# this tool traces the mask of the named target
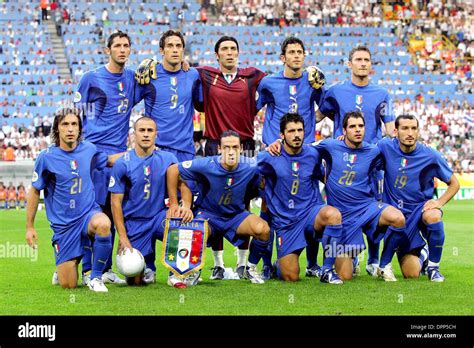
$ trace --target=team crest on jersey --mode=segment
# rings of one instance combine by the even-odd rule
[[[124,88],[124,84],[122,82],[118,82],[117,85],[118,88],[120,92],[123,92]]]
[[[191,167],[192,163],[192,161],[190,160],[186,161],[185,160],[182,164],[183,168],[188,169]]]
[[[298,172],[300,167],[299,162],[295,162],[297,161],[291,163],[293,164],[291,165],[293,172]]]
[[[59,244],[55,243],[54,246],[54,247],[56,254],[58,254],[60,250],[60,248]]]
[[[296,85],[290,85],[289,87],[289,91],[290,95],[296,95],[297,92]]]
[[[151,172],[150,166],[149,165],[145,165],[147,166],[144,166],[144,174],[145,176],[149,176]]]
[[[74,171],[78,169],[78,165],[77,160],[71,160],[70,162],[70,166],[73,171],[74,169]]]
[[[176,77],[170,77],[170,82],[171,86],[177,86],[177,82],[178,82]]]
[[[37,181],[39,177],[37,172],[36,171],[33,173],[32,180],[33,183]]]
[[[358,105],[362,104],[363,100],[363,96],[361,95],[356,95],[356,104],[360,104]]]
[[[354,164],[356,162],[357,156],[356,154],[350,154],[348,157],[349,162],[350,164]]]
[[[235,180],[234,179],[233,177],[229,177],[228,179],[227,177],[227,181],[226,183],[227,187],[229,187],[233,185]]]
[[[405,167],[408,165],[408,160],[406,158],[402,158],[401,161],[400,165],[404,168]]]
[[[277,239],[278,245],[280,248],[282,246],[283,240],[282,242],[282,237],[278,237]]]
[[[75,92],[73,101],[75,102],[73,103],[77,103],[81,101],[82,97],[80,92],[78,90],[77,92]]]

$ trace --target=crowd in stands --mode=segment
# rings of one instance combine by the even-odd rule
[[[0,158],[11,152],[16,160],[34,159],[41,150],[49,145],[51,116],[24,110],[24,106],[59,107],[72,97],[74,85],[88,69],[105,63],[106,57],[103,53],[104,39],[115,29],[127,24],[133,40],[130,66],[136,66],[141,59],[152,56],[158,57],[159,34],[170,26],[182,29],[187,41],[187,59],[194,65],[215,65],[213,47],[217,36],[229,34],[225,25],[243,26],[240,65],[256,66],[269,73],[281,70],[279,46],[284,36],[290,32],[304,39],[307,50],[306,64],[323,66],[329,85],[349,78],[349,71],[345,65],[349,50],[356,45],[366,43],[367,37],[371,38],[374,72],[372,82],[384,86],[393,96],[395,113],[411,112],[420,118],[422,139],[444,153],[456,171],[472,171],[474,167],[470,159],[474,113],[472,100],[464,97],[474,93],[472,75],[474,52],[472,4],[454,0],[416,1],[393,6],[391,12],[380,1],[372,0],[353,1],[329,0],[286,2],[279,0],[258,0],[225,2],[221,0],[203,0],[201,4],[133,2],[127,7],[123,1],[84,2],[64,1],[50,3],[46,14],[27,2],[21,9],[34,20],[16,21],[25,25],[20,29],[10,20],[0,28],[0,104],[2,118],[29,118],[28,122],[10,125],[4,122],[0,131]],[[54,19],[65,43],[73,80],[58,75],[49,35],[38,17]],[[332,124],[326,120],[317,126],[316,137],[321,139],[332,135]],[[261,148],[263,113],[259,113],[255,123],[257,148]],[[2,3],[0,7],[0,15],[19,10]],[[17,49],[19,45],[34,42],[26,51]],[[196,139],[196,151],[201,151],[205,143]],[[144,111],[138,108],[131,121]],[[374,27],[382,29],[375,31],[368,31]],[[340,32],[336,28],[349,28]],[[155,11],[149,9],[159,5]]]

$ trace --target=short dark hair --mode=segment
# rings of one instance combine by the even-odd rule
[[[128,41],[130,46],[132,45],[131,40],[128,34],[119,30],[109,36],[107,40],[107,48],[109,48],[110,49],[112,45],[114,40],[116,37],[123,38],[123,37],[127,38]]]
[[[419,127],[419,123],[418,119],[414,116],[409,114],[400,114],[395,120],[395,128],[398,129],[400,124],[400,120],[404,119],[411,120],[416,120],[417,124],[417,127]]]
[[[141,117],[140,117],[134,122],[133,127],[134,131],[136,129],[136,125],[137,125],[139,121],[146,120],[150,120],[154,122],[155,124],[155,128],[157,128],[156,121],[152,118],[148,116],[143,116]]]
[[[51,142],[58,146],[60,145],[59,129],[59,125],[64,118],[68,115],[74,115],[78,118],[79,132],[77,141],[79,142],[81,140],[82,132],[82,113],[81,109],[71,106],[65,106],[67,107],[62,107],[57,110],[54,115],[54,119],[51,133],[50,138],[51,136]]]
[[[228,41],[232,41],[232,42],[236,43],[237,49],[238,52],[239,50],[239,46],[238,42],[236,38],[231,36],[223,36],[219,38],[215,45],[214,49],[215,53],[218,53],[219,48],[222,42]]]
[[[283,115],[280,121],[280,131],[283,135],[284,133],[285,128],[286,130],[286,125],[291,122],[298,123],[302,123],[304,128],[304,119],[299,114],[295,113],[287,113]]]
[[[173,36],[179,37],[183,46],[184,49],[185,47],[185,42],[183,34],[179,31],[175,30],[167,30],[167,31],[163,33],[160,39],[159,46],[162,50],[163,49],[165,48],[166,39]]]
[[[289,37],[288,37],[282,42],[281,47],[281,55],[285,55],[286,51],[288,45],[293,44],[298,44],[302,47],[303,51],[304,54],[305,52],[305,47],[302,40],[293,36]]]
[[[236,137],[238,138],[240,143],[241,143],[241,138],[239,134],[236,131],[232,130],[226,130],[221,134],[219,139],[219,143],[221,143],[222,139],[223,138],[233,136],[231,137]]]
[[[343,122],[343,129],[346,129],[348,124],[348,120],[351,118],[359,118],[363,120],[364,125],[365,127],[365,119],[363,113],[359,111],[351,111],[353,112],[348,112],[344,115]]]
[[[352,49],[351,50],[349,54],[349,61],[352,61],[353,55],[358,51],[364,51],[368,53],[371,59],[371,52],[369,48],[366,46],[360,45],[358,46],[357,46]]]

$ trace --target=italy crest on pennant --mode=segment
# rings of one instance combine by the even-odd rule
[[[76,171],[78,167],[78,163],[77,160],[72,160],[71,159],[70,164],[71,169],[75,171],[75,169]]]
[[[189,223],[182,223],[180,218],[171,218],[166,220],[162,247],[162,262],[173,274],[182,279],[191,274],[203,268],[205,263],[205,255],[208,233],[208,221],[201,219],[195,219]]]
[[[149,176],[151,172],[150,166],[149,165],[145,165],[147,166],[144,166],[144,174],[145,176]]]
[[[297,93],[296,86],[297,85],[290,85],[289,87],[289,91],[290,95],[295,95]]]

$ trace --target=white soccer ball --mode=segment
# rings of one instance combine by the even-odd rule
[[[140,251],[134,248],[133,252],[127,248],[116,256],[116,265],[119,272],[123,275],[127,277],[134,277],[140,274],[144,270],[145,266],[145,261],[143,256]]]

